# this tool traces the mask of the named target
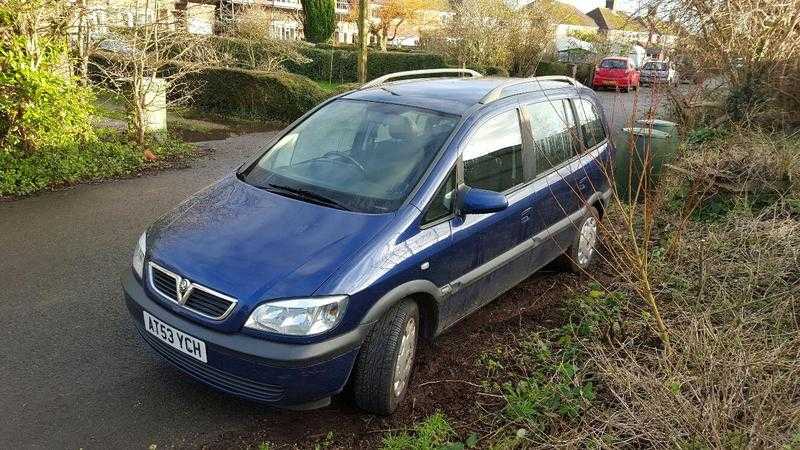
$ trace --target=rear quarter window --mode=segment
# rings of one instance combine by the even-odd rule
[[[606,139],[606,135],[600,113],[594,103],[585,99],[578,99],[575,104],[577,112],[578,122],[582,132],[582,142],[584,149],[591,149]]]

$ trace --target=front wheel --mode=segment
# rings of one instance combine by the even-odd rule
[[[576,234],[572,243],[562,257],[563,260],[571,271],[578,273],[585,271],[592,263],[596,253],[596,249],[599,238],[599,215],[597,211],[594,207],[589,207],[588,212],[585,217],[576,223]]]
[[[362,345],[353,375],[353,393],[355,402],[358,407],[374,414],[387,415],[393,412],[406,394],[416,351],[419,323],[419,310],[414,300],[407,299],[395,305],[375,324]]]

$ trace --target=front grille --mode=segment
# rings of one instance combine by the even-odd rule
[[[280,386],[263,383],[251,380],[222,371],[182,353],[165,344],[147,332],[136,327],[140,334],[147,343],[162,356],[175,366],[189,375],[215,388],[253,400],[264,402],[276,402],[283,397],[284,389]]]
[[[236,299],[214,291],[198,284],[190,282],[186,291],[178,292],[178,286],[187,281],[180,276],[165,269],[150,261],[150,273],[151,287],[159,294],[167,299],[179,304],[187,309],[205,317],[216,320],[222,320],[230,314],[237,303]]]
[[[195,287],[190,294],[184,306],[208,316],[216,318],[223,316],[233,304],[232,302]]]
[[[152,273],[152,281],[154,286],[159,292],[173,300],[177,300],[177,278],[157,268],[153,267]]]

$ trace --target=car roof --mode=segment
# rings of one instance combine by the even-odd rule
[[[434,78],[416,79],[386,83],[374,87],[350,92],[340,98],[382,102],[429,109],[455,115],[462,115],[478,106],[486,95],[494,89],[515,80],[525,80],[521,78],[494,77],[476,77],[472,78]],[[534,91],[547,91],[574,87],[561,81],[541,80]],[[505,96],[533,91],[519,87],[511,86]]]

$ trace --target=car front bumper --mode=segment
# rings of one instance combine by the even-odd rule
[[[648,84],[657,83],[667,83],[668,81],[668,77],[657,76],[647,75],[649,76],[642,75],[641,78],[641,82],[644,83]]]
[[[151,299],[130,269],[123,277],[123,288],[125,300],[138,332],[146,343],[173,365],[189,376],[223,392],[258,402],[281,406],[324,405],[331,396],[342,391],[348,379],[360,346],[370,326],[363,325],[351,331],[315,344],[290,344],[273,342],[243,334],[227,334],[211,330],[174,314]],[[146,331],[144,327],[143,310],[167,324],[205,342],[208,362],[204,363],[174,349]]]

